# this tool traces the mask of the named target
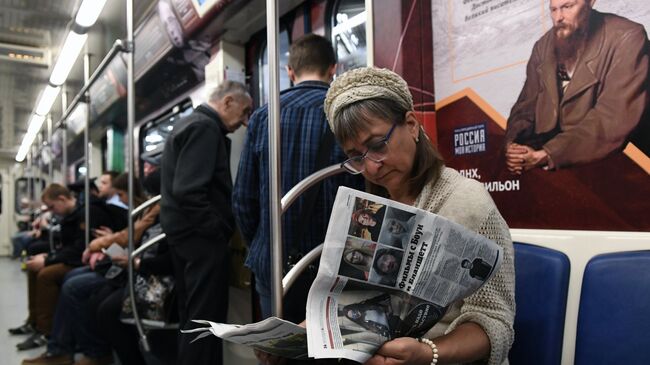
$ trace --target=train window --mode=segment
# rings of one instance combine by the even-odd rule
[[[336,51],[338,60],[337,75],[352,69],[366,66],[366,38],[365,25],[366,21],[365,0],[339,0],[334,6],[331,26],[332,41]]]
[[[285,29],[279,33],[279,65],[280,91],[289,88],[291,84],[286,68],[288,63],[290,42],[289,37],[289,32]],[[260,96],[261,94],[260,106],[268,103],[269,86],[268,75],[268,48],[265,44],[260,63],[260,68],[261,72],[260,79]]]
[[[20,177],[15,182],[15,212],[19,214],[26,214],[30,213],[32,209],[36,207],[40,201],[41,192],[45,189],[45,181],[39,178]]]
[[[148,123],[144,132],[144,137],[142,141],[142,152],[147,152],[162,148],[162,146],[173,129],[174,124],[180,119],[190,114],[193,110],[191,102],[182,105],[170,113],[157,120]]]
[[[87,169],[85,165],[84,159],[83,158],[77,162],[73,164],[74,168],[74,180],[72,181],[76,182],[80,181],[85,178]]]

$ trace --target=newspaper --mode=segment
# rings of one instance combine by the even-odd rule
[[[417,337],[422,335],[441,319],[450,304],[473,293],[497,271],[502,258],[502,250],[496,243],[438,215],[373,195],[342,187],[337,194],[326,237],[317,277],[310,290],[307,305],[307,332],[309,356],[316,358],[345,358],[364,363],[385,342],[398,337]]]
[[[285,358],[292,358],[296,359],[307,358],[307,340],[305,328],[299,326],[290,322],[274,317],[272,317],[260,322],[246,325],[235,325],[223,324],[202,320],[192,320],[196,323],[209,326],[188,330],[183,330],[182,333],[200,333],[192,342],[196,341],[206,336],[214,335],[227,341],[250,346],[259,350]]]
[[[331,215],[317,276],[310,290],[307,302],[307,329],[277,318],[270,318],[261,322],[242,326],[219,324],[207,321],[194,321],[209,326],[184,332],[202,332],[197,339],[213,334],[225,340],[251,346],[276,355],[293,358],[345,358],[364,363],[385,342],[398,337],[420,337],[443,317],[449,305],[472,294],[498,270],[502,259],[502,249],[496,243],[438,215],[390,200],[341,186],[338,192]]]

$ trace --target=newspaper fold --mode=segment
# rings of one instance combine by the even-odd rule
[[[209,326],[188,330],[182,330],[183,333],[200,333],[192,342],[211,335],[216,336],[228,341],[249,346],[268,353],[287,358],[293,358],[298,359],[307,357],[306,329],[290,322],[274,317],[272,317],[257,323],[242,325],[234,325],[217,323],[203,320],[192,320],[196,323]]]

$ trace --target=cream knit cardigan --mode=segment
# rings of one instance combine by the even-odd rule
[[[414,205],[419,208],[442,216],[466,227],[494,241],[503,248],[504,257],[500,268],[490,280],[474,294],[461,301],[452,304],[443,318],[427,333],[426,337],[432,339],[450,332],[457,326],[465,322],[473,322],[481,326],[487,334],[491,343],[491,350],[488,365],[508,364],[508,354],[514,338],[513,324],[515,312],[514,287],[514,258],[512,242],[508,226],[500,214],[489,194],[479,182],[463,177],[455,170],[444,167],[439,179],[426,185],[417,198]]]

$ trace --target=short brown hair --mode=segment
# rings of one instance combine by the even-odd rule
[[[42,192],[41,197],[42,201],[46,199],[49,200],[53,200],[59,197],[59,196],[63,196],[67,198],[72,198],[71,192],[64,186],[56,183],[52,183]]]
[[[312,33],[304,36],[293,42],[290,48],[288,65],[298,77],[304,72],[318,72],[321,76],[325,75],[330,67],[336,64],[336,56],[334,50],[330,41],[321,36]]]
[[[133,182],[134,191],[133,195],[134,205],[136,207],[143,203],[146,199],[144,195],[140,184],[138,180],[135,176]],[[122,173],[115,178],[113,185],[114,189],[123,191],[128,193],[128,177],[129,177],[128,173]]]
[[[107,171],[103,171],[101,175],[109,175],[111,177],[111,181],[113,181],[119,174],[119,172],[111,170],[105,170]]]

